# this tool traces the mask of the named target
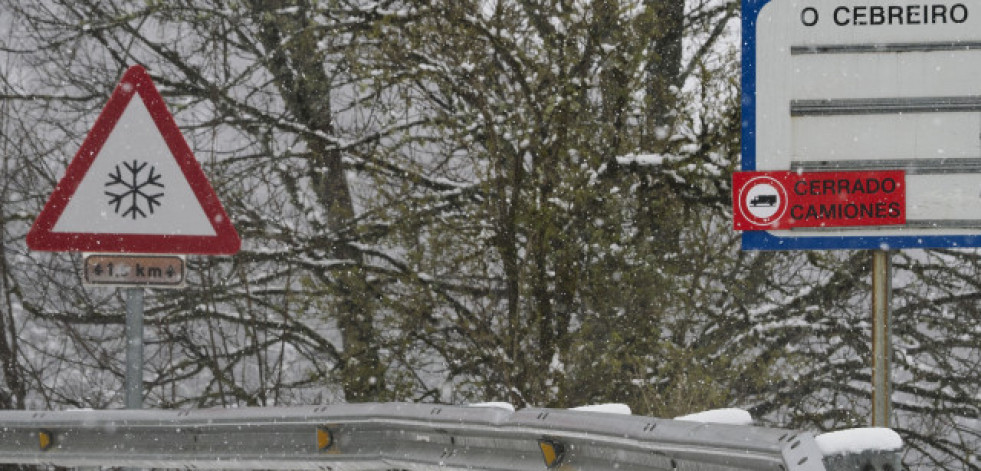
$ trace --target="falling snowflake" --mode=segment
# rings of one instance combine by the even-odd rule
[[[151,165],[147,174],[142,176],[143,171],[150,164],[133,160],[131,164],[127,162],[122,162],[125,172],[117,164],[114,172],[109,174],[110,179],[104,186],[109,187],[120,186],[112,189],[121,192],[105,191],[106,195],[110,197],[109,205],[114,207],[114,211],[124,217],[131,217],[135,220],[138,216],[145,218],[154,212],[154,207],[161,205],[160,199],[164,193],[149,193],[150,187],[164,188],[164,186],[160,181],[161,175],[155,173],[155,168]]]

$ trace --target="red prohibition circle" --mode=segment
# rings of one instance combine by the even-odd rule
[[[739,208],[746,221],[759,226],[767,226],[772,225],[781,219],[786,212],[789,205],[788,193],[783,183],[773,177],[765,176],[759,176],[751,179],[745,183],[739,193]],[[772,198],[756,198],[760,196],[776,196],[776,201],[770,204]]]

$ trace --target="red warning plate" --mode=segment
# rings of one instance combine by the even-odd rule
[[[837,172],[801,172],[783,171],[761,172],[737,172],[733,174],[734,229],[739,230],[774,230],[798,228],[902,225],[906,223],[906,188],[904,171],[890,170],[885,171]]]

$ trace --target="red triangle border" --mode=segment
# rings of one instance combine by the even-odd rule
[[[31,250],[80,252],[121,253],[231,255],[240,249],[241,241],[236,230],[149,75],[144,67],[138,65],[128,68],[68,167],[65,175],[57,185],[27,235],[27,245]],[[135,234],[52,232],[54,227],[134,95],[142,99],[153,120],[215,231],[215,236],[160,234]]]

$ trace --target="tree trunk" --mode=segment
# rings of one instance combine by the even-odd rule
[[[385,391],[384,372],[377,346],[373,316],[362,301],[369,286],[361,267],[364,261],[360,250],[350,243],[355,233],[355,210],[341,151],[324,136],[335,136],[331,104],[332,81],[325,68],[327,52],[321,42],[323,35],[311,20],[313,16],[304,2],[298,2],[295,13],[284,13],[284,3],[277,1],[256,1],[255,13],[262,25],[260,36],[267,53],[267,67],[275,75],[287,108],[293,118],[312,131],[303,137],[309,153],[307,171],[318,206],[325,212],[326,226],[321,228],[332,239],[326,249],[331,259],[348,262],[351,268],[341,273],[321,273],[317,276],[337,289],[336,312],[344,348],[343,358],[338,368],[346,400],[351,402],[379,400]],[[315,225],[322,223],[314,218],[311,222]]]

